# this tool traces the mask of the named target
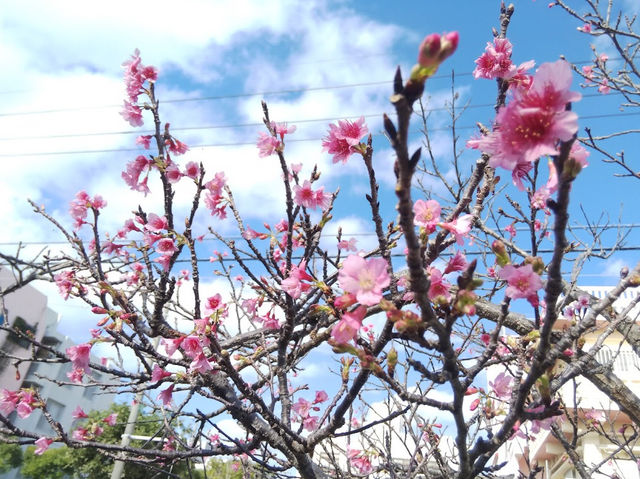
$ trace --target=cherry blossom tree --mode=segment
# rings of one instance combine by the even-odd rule
[[[189,150],[163,121],[155,87],[163,78],[155,67],[144,65],[138,51],[124,64],[127,95],[121,114],[135,128],[150,120],[156,132],[136,139],[142,152],[123,167],[122,179],[133,191],[162,198],[157,212],[136,207],[117,232],[103,231],[99,217],[108,205],[98,193],[81,191],[70,202],[73,231],[35,202],[35,210],[68,240],[68,252],[30,260],[2,253],[17,280],[1,292],[5,296],[36,278],[55,282],[63,298],[80,298],[96,320],[90,341],[61,351],[18,329],[11,331],[33,346],[29,358],[1,352],[5,361],[69,363],[68,381],[50,380],[81,389],[91,384],[128,399],[133,396],[165,419],[156,433],[164,447],[146,448],[101,441],[101,424],[65,431],[36,389],[3,390],[0,394],[0,441],[36,445],[36,455],[58,442],[73,448],[95,448],[111,458],[145,464],[234,456],[239,464],[256,467],[273,477],[500,477],[499,450],[514,440],[531,441],[542,430],[552,430],[583,478],[595,472],[576,455],[579,420],[632,456],[640,420],[640,400],[628,386],[595,358],[605,339],[616,331],[639,353],[640,331],[631,313],[639,298],[619,312],[612,305],[626,290],[640,285],[640,264],[622,273],[618,284],[603,298],[592,297],[577,287],[581,265],[596,253],[597,227],[590,238],[570,241],[569,208],[575,201],[571,185],[581,180],[593,150],[636,177],[623,155],[606,153],[605,136],[579,137],[580,119],[570,106],[582,98],[572,72],[582,72],[585,81],[621,92],[630,106],[637,106],[636,56],[638,37],[632,21],[601,14],[599,4],[587,1],[594,11],[582,15],[559,1],[552,3],[582,21],[591,35],[609,35],[628,68],[615,75],[598,53],[592,70],[579,69],[565,60],[514,63],[507,33],[515,7],[502,5],[498,26],[483,52],[479,45],[475,79],[496,81],[496,115],[492,125],[478,124],[478,134],[465,145],[476,154],[473,166],[463,171],[461,157],[454,157],[455,179],[443,174],[433,156],[426,127],[424,149],[410,150],[409,128],[423,110],[422,97],[429,80],[458,47],[458,32],[428,35],[418,48],[418,62],[406,77],[397,69],[390,98],[395,117],[384,115],[384,130],[395,155],[397,221],[383,223],[372,139],[364,118],[331,124],[320,146],[340,169],[345,162],[363,161],[369,178],[368,203],[378,245],[371,251],[359,251],[354,240],[338,234],[334,253],[319,243],[340,192],[325,191],[317,167],[304,179],[299,166],[287,157],[287,143],[297,128],[274,120],[263,102],[264,130],[257,140],[257,154],[282,172],[283,210],[280,222],[254,230],[246,224],[223,172],[206,171],[204,165],[182,160]],[[600,416],[559,400],[560,389],[578,378],[591,382],[625,414],[627,433],[609,435]],[[231,258],[215,253],[216,275],[228,282],[229,297],[207,289],[196,225],[210,224],[206,236],[222,241]],[[313,364],[319,354],[331,354],[334,370],[312,383],[301,382],[296,375]],[[39,409],[54,431],[46,438],[16,425],[9,416],[27,417]],[[99,343],[111,345],[119,357],[132,356],[138,366],[93,360],[91,350]],[[449,195],[441,198],[419,186],[424,175],[438,178]],[[180,211],[174,198],[188,186],[191,194],[189,211]],[[221,221],[234,223],[241,240],[222,234]],[[565,435],[560,426],[562,420],[576,425],[573,439]],[[190,425],[192,437],[176,434],[177,423]],[[584,336],[598,336],[595,346],[584,350]],[[525,474],[537,478],[539,464],[531,462]],[[235,422],[242,435],[220,425]],[[95,372],[110,379],[95,381]]]

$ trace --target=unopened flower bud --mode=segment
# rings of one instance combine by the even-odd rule
[[[529,264],[531,265],[533,270],[536,274],[541,275],[544,271],[545,266],[544,262],[541,258],[537,256],[533,257],[529,256],[530,257],[525,258],[525,264]]]
[[[393,377],[395,368],[396,365],[398,360],[398,356],[397,351],[392,346],[391,348],[387,354],[387,368],[388,374],[392,377]]]
[[[418,64],[423,67],[430,67],[435,65],[437,67],[439,63],[438,58],[441,47],[441,38],[439,34],[433,33],[426,36],[419,48],[418,60]]]
[[[349,293],[345,293],[344,295],[337,297],[334,301],[334,307],[338,309],[345,309],[357,302],[355,295]]]
[[[440,63],[453,54],[457,48],[459,40],[459,33],[456,31],[452,32],[446,33],[441,37],[441,46],[439,56]]]
[[[510,263],[510,259],[503,242],[499,240],[494,240],[491,246],[492,251],[496,254],[496,261],[498,265],[502,267]]]

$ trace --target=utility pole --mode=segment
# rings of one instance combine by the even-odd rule
[[[132,404],[126,426],[120,443],[121,447],[125,447],[129,445],[131,440],[131,436],[134,431],[139,413],[140,404],[143,398],[143,391],[139,391],[134,398],[134,403]],[[114,466],[111,474],[110,479],[121,479],[123,473],[125,462],[118,459],[114,462]],[[159,339],[157,336],[154,340],[153,345],[154,349],[157,349],[159,343]],[[151,367],[153,367],[152,363]]]

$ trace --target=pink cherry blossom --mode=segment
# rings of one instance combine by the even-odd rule
[[[175,338],[171,339],[163,338],[160,341],[161,345],[165,348],[165,352],[168,357],[172,357],[185,338],[180,336],[179,338]]]
[[[276,138],[269,134],[260,131],[256,145],[259,150],[259,157],[267,157],[277,152],[281,146],[281,142]]]
[[[314,431],[318,428],[318,424],[319,418],[316,416],[309,416],[303,419],[303,428],[308,431],[310,432]]]
[[[349,462],[360,474],[365,475],[370,474],[373,470],[370,460],[362,451],[357,449],[353,449],[347,444],[347,455]]]
[[[199,176],[201,171],[198,163],[191,161],[192,162],[188,162],[185,166],[185,170],[184,174],[189,177],[193,179],[197,179]]]
[[[34,454],[38,455],[42,455],[49,447],[53,442],[53,441],[54,440],[43,437],[42,437],[35,441],[35,443],[37,447],[34,452]]]
[[[90,351],[92,346],[93,345],[86,343],[74,346],[73,346],[66,349],[66,354],[68,358],[72,363],[75,369],[81,369],[85,371],[85,372],[89,372]]]
[[[343,263],[342,267],[339,272],[338,280],[341,288],[345,291],[354,294],[359,302],[364,305],[370,306],[378,303],[382,298],[382,290],[390,285],[390,278],[387,270],[388,266],[387,261],[382,258],[370,258],[366,260],[360,256],[354,255],[350,255]]]
[[[280,136],[281,140],[284,140],[284,134],[290,134],[294,133],[297,129],[295,125],[288,126],[287,123],[281,123],[271,122],[271,126],[275,133]]]
[[[152,135],[141,135],[136,138],[136,144],[143,146],[144,149],[149,149],[150,147],[150,142],[152,138]]]
[[[429,279],[430,283],[428,292],[428,296],[430,300],[435,300],[441,297],[449,301],[450,296],[450,292],[451,284],[443,278],[441,271],[436,268],[429,268]]]
[[[193,360],[190,365],[189,370],[191,372],[198,372],[202,374],[208,371],[212,370],[212,366],[203,353],[199,353]]]
[[[343,240],[339,241],[337,245],[338,249],[339,249],[356,252],[357,250],[357,245],[356,247],[357,239],[355,238],[351,238],[348,240]]]
[[[74,383],[78,383],[78,384],[82,383],[83,378],[84,374],[84,370],[79,368],[76,368],[66,374],[69,379]]]
[[[172,255],[170,254],[166,254],[168,255],[162,255],[154,259],[153,261],[157,263],[161,266],[163,271],[169,271],[171,264],[172,259]]]
[[[537,71],[531,86],[527,91],[516,90],[512,100],[507,106],[500,109],[496,118],[496,126],[493,132],[481,139],[471,140],[467,143],[468,147],[479,149],[491,155],[490,165],[494,167],[502,167],[511,171],[521,162],[532,162],[541,156],[557,154],[557,140],[568,141],[577,132],[577,114],[565,109],[566,104],[580,99],[580,94],[569,91],[572,78],[570,66],[563,59],[553,63],[543,64]]]
[[[156,251],[162,254],[167,254],[171,255],[179,250],[178,249],[174,242],[174,240],[170,238],[164,238],[159,240],[156,246]]]
[[[608,84],[608,79],[605,78],[601,80],[601,83],[599,87],[598,86],[598,91],[603,94],[609,94],[611,89]]]
[[[473,216],[469,214],[457,218],[447,223],[438,223],[442,228],[452,233],[454,236],[458,245],[464,245],[463,237],[465,237],[470,233],[471,225],[473,220]]]
[[[165,144],[168,148],[170,152],[176,155],[181,155],[187,152],[189,148],[186,144],[173,137],[171,137],[165,140]]]
[[[513,377],[509,375],[502,371],[495,379],[494,381],[490,381],[489,385],[498,399],[504,400],[508,399],[511,395],[512,389]]]
[[[89,417],[87,415],[80,406],[77,406],[73,412],[72,415],[73,419],[81,419]]]
[[[117,413],[113,413],[103,418],[103,420],[102,421],[110,426],[115,426],[117,421],[118,414]]]
[[[126,100],[123,100],[123,108],[119,114],[133,127],[138,127],[143,126],[142,109],[137,105]]]
[[[297,402],[292,405],[292,408],[300,417],[304,418],[308,416],[310,411],[312,407],[311,403],[303,398],[299,398]]]
[[[314,402],[314,404],[321,403],[327,400],[328,400],[328,396],[326,392],[323,390],[319,390],[321,391],[316,391]]]
[[[161,400],[162,400],[163,404],[165,407],[171,403],[172,401],[172,395],[174,388],[175,384],[171,384],[170,386],[163,390],[159,393],[157,398]]]
[[[439,204],[436,200],[418,200],[413,204],[414,222],[416,225],[424,227],[429,234],[435,231],[436,225],[440,219],[441,208]]]
[[[321,187],[315,191],[311,189],[311,183],[307,180],[305,180],[302,186],[298,185],[294,185],[293,190],[295,195],[294,202],[300,206],[311,209],[315,209],[318,207],[324,211],[330,206],[331,195],[324,193],[323,187]]]
[[[579,164],[581,168],[585,168],[589,165],[587,159],[590,154],[590,152],[585,149],[578,141],[574,141],[569,154],[569,158],[573,160]]]
[[[508,285],[506,291],[506,295],[512,299],[524,298],[529,300],[533,297],[537,297],[537,291],[543,287],[542,282],[539,275],[534,272],[531,264],[528,264],[518,267],[511,265],[506,265],[500,270],[498,274],[500,278],[507,281]]]
[[[263,326],[268,330],[279,329],[281,326],[278,320],[273,313],[268,313],[265,317],[259,318],[262,319]]]
[[[457,271],[461,271],[467,268],[467,262],[466,257],[461,251],[457,251],[455,255],[450,258],[444,270],[444,274],[446,274]]]
[[[165,174],[167,179],[170,183],[177,183],[181,179],[183,175],[178,166],[174,163],[170,163],[165,170]]]
[[[338,121],[338,125],[330,124],[328,136],[323,139],[323,150],[333,155],[333,164],[341,161],[345,164],[349,157],[356,151],[355,147],[360,144],[360,140],[369,133],[363,115],[359,119],[354,122],[347,120]]]
[[[205,196],[205,204],[211,211],[211,216],[218,216],[222,219],[226,217],[225,207],[226,208],[225,200],[223,196],[224,188],[226,184],[226,179],[223,172],[218,172],[213,179],[206,183],[207,192]]]
[[[140,182],[140,176],[144,170],[147,170],[151,168],[152,164],[151,160],[140,154],[137,158],[126,165],[126,170],[122,172],[121,176],[132,190],[142,192],[146,195],[150,191],[147,185],[147,176]]]
[[[147,216],[147,222],[144,228],[149,231],[155,231],[166,230],[168,227],[168,221],[166,216],[159,216],[154,213],[149,213]]]
[[[602,423],[605,419],[606,417],[603,411],[601,410],[590,409],[589,411],[585,411],[584,416],[585,420],[596,423]]]
[[[67,300],[71,292],[74,285],[75,279],[75,275],[73,271],[64,271],[53,276],[58,288],[59,292],[64,300]]]
[[[72,437],[74,440],[81,441],[85,441],[89,440],[89,434],[87,429],[85,428],[76,428],[72,433]]]
[[[14,411],[19,400],[19,397],[17,392],[10,391],[6,389],[2,389],[0,399],[0,412],[6,416],[7,416]]]
[[[525,188],[522,182],[522,179],[527,177],[528,172],[532,169],[533,166],[532,163],[524,162],[521,161],[516,163],[512,172],[512,179],[513,183],[520,191],[524,191]]]
[[[515,66],[511,60],[512,46],[508,39],[504,38],[495,38],[493,43],[488,43],[483,54],[479,58],[475,60],[476,66],[473,72],[474,79],[483,78],[488,79],[503,78],[508,78],[515,73]]]
[[[138,49],[135,49],[131,58],[123,63],[125,85],[128,97],[133,103],[137,102],[138,97],[141,92],[143,85],[145,81],[154,82],[157,80],[157,71],[155,67],[151,66],[145,66],[142,64]]]
[[[31,403],[23,400],[17,404],[16,409],[18,416],[23,419],[29,417],[33,411],[34,409]]]
[[[303,292],[305,292],[312,286],[308,283],[303,283],[303,281],[313,281],[313,278],[305,271],[306,267],[306,261],[303,260],[299,266],[292,265],[291,270],[288,277],[281,281],[282,290],[286,292],[290,296],[295,299],[299,298]]]
[[[354,339],[357,335],[362,325],[362,321],[366,314],[366,308],[363,306],[359,306],[355,311],[343,313],[342,317],[338,323],[333,328],[331,332],[331,336],[336,343],[341,344],[345,344]]]
[[[227,306],[222,299],[222,297],[218,292],[214,296],[208,297],[205,303],[205,312],[207,315],[211,315],[218,311],[221,316],[226,317],[227,313]]]
[[[166,371],[156,364],[154,364],[152,372],[152,376],[151,379],[155,382],[160,381],[165,378],[171,376],[171,373]]]
[[[202,353],[202,345],[201,341],[199,337],[194,335],[190,335],[182,339],[181,346],[187,356],[191,357],[192,359]]]

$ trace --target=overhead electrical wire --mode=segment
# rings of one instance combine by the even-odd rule
[[[348,84],[313,87],[283,89],[279,90],[268,90],[260,92],[234,93],[230,94],[184,98],[167,99],[160,102],[164,104],[180,103],[202,101],[210,101],[258,96],[266,96],[299,93],[303,93],[311,91],[318,91],[351,88],[369,86],[377,86],[385,84],[392,84],[393,81],[385,80],[381,81],[364,82]],[[10,112],[0,112],[0,117],[46,114],[64,112],[83,111],[95,109],[122,108],[122,104],[111,104],[107,105],[83,106],[24,111]],[[450,78],[451,74],[432,75],[431,80]],[[580,60],[572,63],[575,65],[593,63],[593,60]],[[453,74],[458,77],[472,75],[472,72],[467,72],[455,73],[454,70]],[[613,62],[621,60],[620,58],[610,58],[607,62]]]
[[[590,230],[595,228],[618,229],[631,229],[640,228],[640,223],[611,223],[613,224],[601,225],[569,225],[567,229],[576,230]],[[0,242],[0,246],[15,246],[22,245],[26,246],[45,245],[70,244],[66,241],[29,241],[27,242],[13,241],[11,242]],[[342,237],[373,237],[378,235],[376,233],[370,232],[347,233],[343,231],[342,233]],[[226,236],[225,239],[232,240],[243,240],[243,237],[239,235]],[[516,227],[515,231],[529,231],[529,228],[525,227]],[[333,234],[326,233],[321,235],[322,238],[331,237],[335,237],[335,235]],[[204,241],[220,241],[216,238],[204,238]]]
[[[113,148],[107,149],[85,150],[52,151],[40,152],[1,153],[0,158],[61,155],[90,154],[128,152],[143,152],[140,147],[130,148]],[[192,150],[199,148],[210,148],[240,146],[255,146],[255,140],[253,141],[203,144],[193,144],[188,146]],[[592,119],[636,116],[640,115],[640,111],[636,112],[625,112],[606,114],[585,115],[580,117],[582,119]],[[323,137],[316,137],[312,138],[289,138],[286,143],[291,143],[321,141]],[[475,126],[456,126],[456,130],[472,130],[478,128]],[[431,128],[429,131],[449,131],[450,127]],[[371,136],[385,136],[381,133],[375,133]],[[415,130],[409,133],[419,133],[419,131]]]
[[[72,133],[64,134],[32,135],[10,137],[0,137],[0,141],[11,141],[45,139],[74,138],[100,136],[131,135],[155,134],[155,130],[120,130],[122,131],[98,132]],[[250,127],[259,127],[265,125],[261,122],[249,122],[247,123],[226,124],[193,126],[183,127],[177,127],[170,129],[173,131],[184,131],[226,129]],[[345,119],[350,119],[362,117],[366,118],[380,117],[385,113],[376,113],[361,115],[350,115],[338,117],[330,117],[290,120],[283,120],[284,123],[294,124],[335,121]],[[460,107],[466,110],[493,107],[494,103],[484,103],[480,104],[470,104]],[[437,111],[448,111],[448,106],[426,108],[427,113]],[[584,94],[582,98],[598,98],[603,96],[599,93]],[[616,92],[610,95],[620,95],[620,93]]]

